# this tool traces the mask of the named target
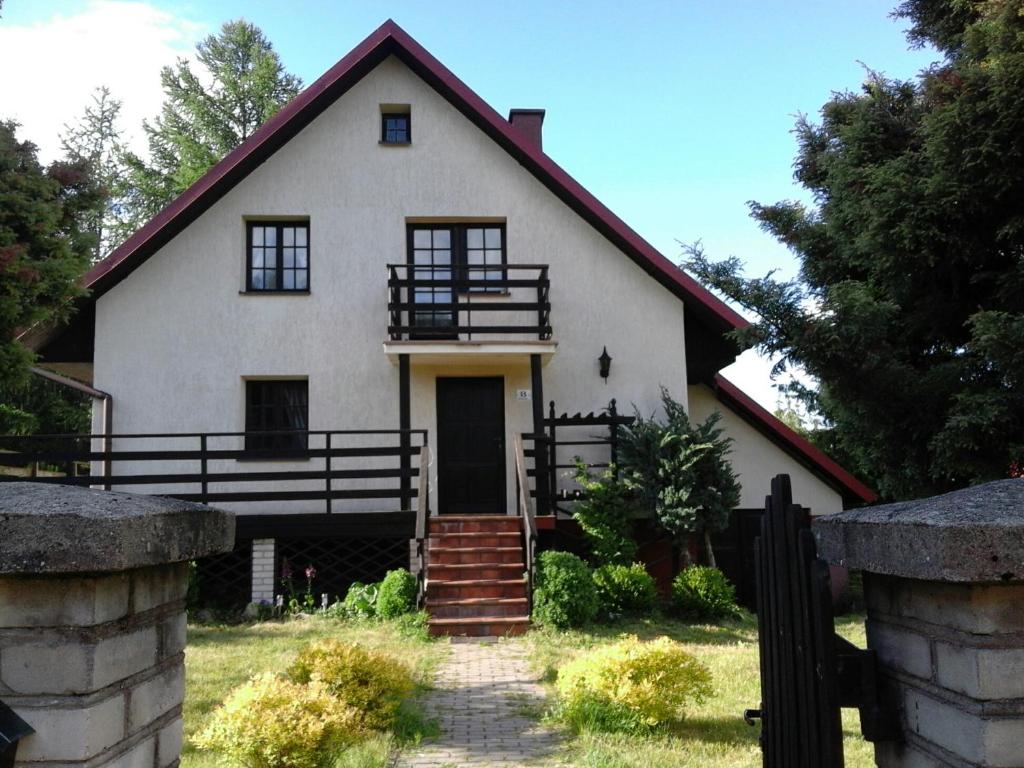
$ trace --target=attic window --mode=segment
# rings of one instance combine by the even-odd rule
[[[411,124],[410,113],[407,106],[404,110],[392,108],[385,109],[382,105],[381,120],[381,144],[394,145],[406,145],[411,143]]]

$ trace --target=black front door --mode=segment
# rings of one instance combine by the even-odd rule
[[[504,513],[506,504],[505,468],[504,383],[503,378],[437,378],[437,418],[439,509],[440,513],[459,514]]]

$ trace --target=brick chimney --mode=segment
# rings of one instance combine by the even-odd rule
[[[542,150],[542,126],[546,110],[540,109],[512,109],[509,114],[508,121],[528,142],[534,145],[537,149]]]

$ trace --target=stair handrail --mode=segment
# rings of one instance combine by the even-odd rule
[[[523,527],[524,543],[524,564],[526,569],[527,589],[527,596],[531,609],[535,576],[535,553],[537,541],[537,527],[534,508],[525,461],[525,454],[522,433],[514,433],[513,437],[516,475],[517,499],[517,504]]]
[[[430,515],[430,485],[429,472],[431,456],[429,445],[424,443],[420,451],[420,464],[419,468],[415,531],[416,553],[418,569],[417,576],[417,606],[423,607],[426,594],[426,553],[427,519]]]

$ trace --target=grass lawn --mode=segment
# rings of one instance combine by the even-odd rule
[[[550,680],[559,666],[583,650],[614,641],[624,634],[634,634],[645,640],[664,635],[681,642],[712,671],[715,694],[702,705],[694,705],[682,727],[670,734],[647,737],[583,734],[568,742],[559,764],[583,768],[746,768],[760,764],[757,727],[747,726],[742,719],[743,709],[756,708],[759,702],[759,669],[756,618],[748,615],[741,620],[717,625],[692,625],[666,619],[625,622],[610,626],[567,632],[537,630],[511,642],[526,643],[539,670]],[[854,710],[843,710],[846,768],[874,768],[873,747],[860,737],[858,713]],[[863,616],[836,619],[837,631],[856,645],[864,647]]]
[[[536,630],[523,637],[502,641],[526,645],[539,670],[551,677],[557,667],[581,651],[631,633],[647,639],[664,634],[688,645],[688,649],[711,669],[716,694],[705,703],[694,707],[682,727],[670,734],[642,737],[583,734],[568,741],[556,765],[592,768],[744,768],[760,764],[756,729],[743,723],[742,711],[759,703],[759,670],[755,618],[749,617],[720,625],[690,625],[666,619],[627,622],[570,632]],[[215,755],[195,750],[187,739],[203,727],[206,718],[231,689],[259,671],[283,671],[304,642],[329,637],[353,641],[394,654],[413,667],[419,680],[429,680],[433,669],[446,653],[446,645],[409,633],[393,622],[342,622],[334,620],[313,619],[234,626],[190,626],[186,654],[187,688],[184,710],[186,741],[182,757],[182,768],[204,768],[223,765]],[[396,745],[393,738],[383,736],[347,753],[335,768],[384,768]],[[872,746],[860,739],[857,712],[844,710],[845,751],[847,768],[869,768],[874,765]],[[837,619],[837,629],[842,635],[863,648],[864,640],[862,617]]]
[[[231,689],[244,682],[253,674],[266,671],[283,671],[306,642],[331,637],[391,653],[411,667],[418,681],[430,681],[435,665],[446,652],[445,646],[411,632],[394,622],[344,622],[327,619],[302,620],[226,626],[189,625],[186,655],[186,695],[184,705],[184,727],[186,739],[181,760],[181,768],[203,768],[226,765],[216,754],[198,751],[191,743],[191,736],[203,728],[208,715],[221,703]],[[386,766],[395,743],[391,737],[382,736],[346,753],[336,768],[374,768]]]

